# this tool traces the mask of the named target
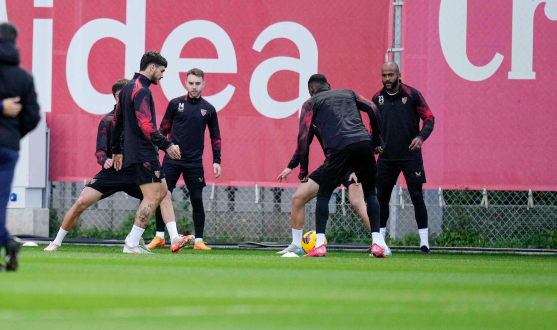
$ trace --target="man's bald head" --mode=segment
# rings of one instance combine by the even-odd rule
[[[398,64],[394,62],[390,61],[385,63],[384,63],[381,69],[383,71],[392,71],[396,73],[400,73],[400,70]]]
[[[387,62],[383,64],[381,69],[382,81],[386,91],[392,94],[398,92],[400,85],[400,73],[399,66],[394,62]]]

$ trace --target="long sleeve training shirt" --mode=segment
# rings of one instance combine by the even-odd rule
[[[158,152],[159,148],[165,152],[172,145],[170,141],[157,130],[155,108],[151,92],[149,89],[150,83],[149,79],[142,74],[136,73],[131,81],[120,92],[118,105],[114,116],[113,150],[113,154],[121,154],[121,131],[123,133],[125,156],[123,160],[123,168],[132,164],[153,161],[158,161]]]
[[[417,151],[411,151],[409,148],[414,138],[419,137],[424,141],[429,137],[433,130],[435,119],[425,100],[420,92],[411,87],[401,83],[399,91],[394,95],[390,95],[383,89],[376,93],[372,99],[373,103],[378,107],[381,117],[382,136],[385,143],[383,151],[380,155],[380,159],[389,160],[403,160],[422,159],[421,149]],[[424,123],[420,131],[420,118]]]
[[[180,147],[181,156],[181,160],[173,160],[166,154],[164,162],[173,162],[182,164],[187,167],[197,167],[202,166],[202,157],[204,150],[205,129],[208,128],[210,136],[213,154],[213,163],[221,164],[221,138],[216,110],[211,104],[201,97],[199,98],[192,98],[187,95],[173,99],[169,103],[166,112],[161,122],[159,130],[162,135],[169,136],[170,141]]]

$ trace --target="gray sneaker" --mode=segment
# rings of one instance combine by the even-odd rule
[[[144,239],[142,238],[141,238],[139,243],[137,246],[133,247],[128,246],[126,242],[123,249],[123,253],[138,254],[153,254],[145,245]]]
[[[302,248],[297,246],[293,244],[290,244],[288,247],[276,253],[279,254],[284,254],[290,252],[292,252],[301,255],[305,253],[305,252]]]

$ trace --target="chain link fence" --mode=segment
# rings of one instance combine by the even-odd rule
[[[432,245],[445,246],[468,246],[556,248],[557,236],[557,192],[489,191],[455,190],[445,191],[424,190],[424,196],[428,211],[430,236]],[[292,197],[296,189],[210,186],[204,189],[203,196],[206,215],[205,237],[208,242],[232,242],[253,241],[288,242],[291,238],[290,214]],[[109,238],[124,238],[128,231],[126,225],[131,226],[139,201],[122,193],[118,193],[95,204],[83,213],[73,236]],[[348,201],[348,190],[337,189],[330,201],[330,218],[327,229],[327,240],[337,243],[369,244],[371,238],[358,215]],[[391,200],[390,218],[386,229],[391,244],[402,245],[418,245],[419,241],[412,202],[407,190],[398,187],[400,198]],[[51,235],[55,234],[64,216],[78,198],[83,188],[83,183],[53,182],[50,199],[51,219]],[[185,235],[193,232],[193,224],[188,192],[184,186],[178,186],[173,193],[173,203],[179,228]],[[315,199],[306,205],[304,232],[315,229]],[[150,225],[154,229],[154,219]]]

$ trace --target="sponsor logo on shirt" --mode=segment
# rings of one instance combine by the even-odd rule
[[[203,178],[199,178],[199,182],[203,182]]]
[[[407,97],[403,97],[402,100],[403,104],[406,104],[407,102]]]
[[[416,176],[417,177],[421,177],[421,172],[415,172]]]
[[[201,109],[201,112],[202,116],[205,116],[207,112],[207,110],[203,109]]]
[[[96,179],[92,179],[89,184],[94,184],[96,181]]]
[[[184,103],[179,103],[178,107],[178,111],[180,112],[183,112],[184,110]]]

